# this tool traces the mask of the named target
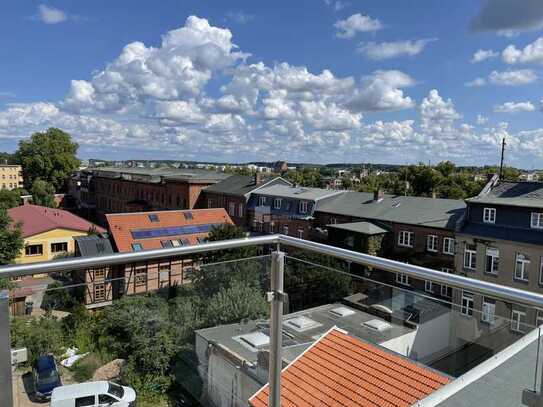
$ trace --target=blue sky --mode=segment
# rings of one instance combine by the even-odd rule
[[[5,0],[0,8],[0,149],[13,151],[20,139],[53,125],[67,130],[81,144],[80,157],[194,159],[216,161],[276,160],[323,162],[353,161],[399,163],[450,159],[461,164],[497,164],[501,137],[508,138],[508,163],[526,168],[543,167],[543,29],[543,3],[537,0],[525,0],[520,7],[514,0],[402,1],[355,1],[319,0],[290,2],[208,1],[64,1],[44,2]]]

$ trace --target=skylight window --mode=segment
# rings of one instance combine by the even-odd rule
[[[259,331],[239,336],[239,340],[244,344],[246,344],[253,348],[257,349],[261,349],[269,344],[270,340],[269,336]]]
[[[315,328],[321,325],[321,324],[305,316],[300,316],[295,318],[290,319],[284,322],[285,325],[297,331],[303,332],[304,331]]]
[[[390,329],[391,325],[387,322],[382,320],[375,319],[373,320],[367,321],[362,323],[363,326],[377,332],[384,332]]]
[[[350,309],[346,307],[338,307],[330,310],[330,312],[334,315],[338,317],[344,317],[355,314],[355,311]]]
[[[193,220],[193,216],[192,212],[185,212],[183,213],[185,220]]]
[[[159,218],[157,214],[149,214],[148,217],[151,222],[159,222]]]

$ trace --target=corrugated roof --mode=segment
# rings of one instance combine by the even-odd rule
[[[543,208],[543,183],[539,182],[510,182],[500,182],[489,190],[488,193],[479,195],[475,197],[467,199],[468,202],[492,204]]]
[[[449,382],[449,378],[389,351],[354,338],[337,329],[332,329],[283,371],[281,375],[281,405],[302,407],[309,406],[368,406],[381,407],[410,406],[422,399]],[[269,386],[267,385],[248,400],[252,407],[268,407]]]
[[[167,240],[186,239],[190,245],[198,244],[198,238],[203,238],[207,237],[208,233],[183,234],[178,236],[170,234],[166,236],[135,239],[132,232],[155,230],[167,228],[204,225],[214,225],[227,223],[232,224],[231,220],[224,208],[215,208],[211,209],[181,210],[128,213],[118,214],[108,214],[106,217],[110,231],[119,252],[126,252],[133,251],[132,244],[137,243],[141,245],[143,250],[162,248],[162,241]]]
[[[465,202],[461,200],[428,198],[420,197],[385,195],[383,199],[375,202],[371,193],[346,192],[331,199],[318,203],[315,212],[320,212],[361,218],[365,219],[432,227],[450,229],[454,229],[457,223],[463,216],[466,206]]]
[[[85,232],[94,227],[100,233],[106,232],[104,229],[65,210],[27,204],[17,207],[8,209],[8,213],[13,223],[22,223],[21,229],[23,237],[33,236],[50,230],[59,229],[66,229]]]
[[[388,231],[372,223],[363,221],[361,222],[356,222],[337,224],[331,224],[326,227],[332,228],[350,231],[367,235],[372,235],[376,234],[387,233]]]

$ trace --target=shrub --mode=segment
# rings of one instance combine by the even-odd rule
[[[92,353],[79,360],[72,366],[73,378],[78,382],[83,382],[87,381],[91,379],[97,369],[101,366],[101,362],[98,356]]]

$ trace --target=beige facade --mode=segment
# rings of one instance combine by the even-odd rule
[[[11,190],[17,188],[23,188],[23,182],[22,167],[19,165],[0,165],[0,188],[5,189]]]

